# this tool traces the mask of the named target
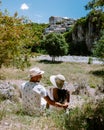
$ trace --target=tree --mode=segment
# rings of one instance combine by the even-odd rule
[[[93,51],[94,56],[95,56],[103,60],[104,60],[104,31],[103,29],[103,33],[100,39],[96,42],[95,43]]]
[[[103,10],[104,4],[104,0],[93,0],[89,1],[87,5],[85,7],[86,10],[89,10],[99,8]]]
[[[46,35],[44,40],[43,41],[43,42],[45,49],[50,56],[52,56],[52,61],[55,61],[55,57],[58,56],[62,56],[67,54],[68,50],[68,45],[65,40],[64,36],[61,34],[53,33],[48,34]]]
[[[31,27],[30,25],[26,23],[26,19],[24,18],[18,18],[18,13],[15,13],[13,17],[8,16],[8,12],[6,10],[4,13],[0,12],[0,66],[1,68],[3,63],[5,65],[9,65],[11,64],[19,68],[21,67],[23,69],[25,65],[28,65],[28,58],[30,50],[29,50],[27,46],[29,45],[29,47],[32,43],[33,36],[31,31]]]
[[[35,23],[31,23],[31,27],[33,32],[34,37],[34,41],[33,45],[31,49],[32,49],[32,52],[39,52],[40,53],[42,49],[40,46],[41,44],[41,40],[43,37],[44,29],[49,25],[47,24],[41,24]]]

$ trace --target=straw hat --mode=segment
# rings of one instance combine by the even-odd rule
[[[54,86],[55,87],[62,88],[64,84],[65,78],[62,74],[57,74],[59,75],[54,75],[50,76],[50,80],[51,82]]]
[[[33,77],[38,75],[42,75],[44,72],[42,69],[41,71],[39,67],[35,67],[31,69],[30,68],[29,73],[30,77]]]

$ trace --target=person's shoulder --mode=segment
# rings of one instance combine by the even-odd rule
[[[46,88],[41,84],[40,83],[36,84],[36,85],[33,89],[33,91],[37,92],[39,94],[43,97],[46,97],[47,95],[47,93]]]
[[[46,90],[45,86],[41,84],[38,84],[37,87],[42,89]]]
[[[31,83],[27,81],[21,84],[21,89],[22,89],[28,84],[29,84]]]

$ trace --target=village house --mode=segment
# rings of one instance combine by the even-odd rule
[[[49,19],[49,25],[46,29],[45,27],[45,34],[52,33],[50,32],[62,33],[70,29],[70,28],[75,22],[75,20],[70,18],[65,17],[51,16]]]

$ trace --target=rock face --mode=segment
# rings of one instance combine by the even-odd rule
[[[19,99],[21,95],[19,94],[21,94],[19,90],[18,86],[16,86],[16,85],[6,81],[0,81],[0,99],[5,99],[14,100],[18,100]]]
[[[12,96],[14,95],[14,87],[12,86],[7,82],[3,83],[5,82],[0,81],[0,97],[5,99],[9,99],[13,97]]]
[[[77,21],[72,32],[72,39],[73,43],[77,44],[81,42],[85,43],[87,45],[88,51],[92,51],[91,50],[93,46],[93,42],[99,39],[100,35],[100,32],[103,27],[104,30],[104,24],[103,26],[104,20],[104,13],[99,11],[95,11],[97,12],[92,12],[87,16],[84,18],[82,18],[78,20]]]

